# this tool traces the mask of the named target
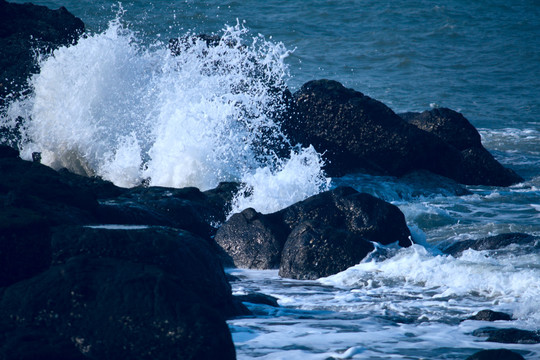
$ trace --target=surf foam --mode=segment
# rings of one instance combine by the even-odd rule
[[[123,26],[120,19],[114,19],[104,32],[83,36],[76,45],[60,48],[51,55],[40,60],[40,72],[30,79],[31,93],[27,97],[12,104],[2,120],[3,125],[13,125],[18,117],[23,118],[22,140],[18,143],[23,158],[30,160],[32,152],[42,152],[42,163],[57,169],[65,167],[74,172],[90,176],[99,176],[123,187],[132,187],[144,183],[155,186],[179,187],[194,186],[204,190],[213,188],[223,181],[243,181],[246,185],[234,204],[237,211],[250,205],[268,213],[326,189],[329,184],[321,170],[322,160],[313,148],[303,149],[292,147],[272,115],[284,110],[280,97],[286,86],[288,70],[284,62],[289,53],[282,43],[273,43],[260,36],[250,37],[248,29],[238,24],[224,27],[218,43],[209,45],[202,39],[187,33],[179,40],[180,48],[173,54],[163,42],[144,47],[134,33]],[[290,152],[290,158],[277,155]]]

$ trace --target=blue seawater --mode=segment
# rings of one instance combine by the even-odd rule
[[[406,249],[390,248],[337,275],[315,281],[281,280],[276,271],[229,270],[242,280],[233,284],[235,293],[259,291],[278,297],[280,309],[250,304],[257,316],[229,321],[239,359],[464,359],[478,350],[504,347],[517,351],[530,360],[540,358],[540,345],[488,343],[471,332],[489,324],[462,320],[484,308],[508,312],[514,320],[489,326],[540,330],[540,253],[538,243],[527,247],[512,246],[496,251],[466,251],[458,256],[442,255],[439,248],[460,241],[511,232],[522,232],[540,236],[540,5],[536,0],[451,0],[445,1],[411,0],[382,2],[363,0],[323,1],[316,0],[216,1],[56,1],[34,1],[52,8],[64,6],[87,24],[87,37],[76,46],[61,49],[51,58],[41,60],[41,72],[29,80],[34,89],[30,96],[11,105],[6,120],[19,115],[27,119],[29,143],[23,145],[27,156],[33,149],[44,150],[44,161],[53,166],[67,166],[78,172],[103,176],[123,186],[132,186],[149,176],[155,185],[212,187],[222,180],[242,180],[251,186],[252,197],[236,199],[236,211],[250,205],[267,213],[333,186],[349,185],[399,205],[419,245]],[[259,116],[271,102],[265,89],[241,69],[249,68],[253,57],[268,64],[266,77],[294,90],[310,79],[331,78],[383,102],[397,112],[420,111],[436,107],[448,107],[463,113],[480,131],[484,145],[504,164],[525,177],[525,182],[506,188],[470,186],[471,195],[460,196],[452,183],[412,182],[394,178],[353,174],[337,179],[326,179],[320,170],[320,156],[311,148],[293,150],[288,160],[256,157],[253,140],[230,117],[244,117],[248,128],[281,132],[269,119]],[[184,71],[179,73],[165,51],[169,38],[200,33],[224,35],[249,45],[251,58],[229,51],[215,53],[235,70],[232,77],[196,76],[196,70],[207,67],[195,51],[182,58]],[[231,99],[230,86],[248,81],[253,91]],[[248,105],[241,111],[228,105],[236,100]]]

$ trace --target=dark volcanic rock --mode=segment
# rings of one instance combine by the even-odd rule
[[[460,151],[463,158],[461,167],[455,175],[458,180],[467,184],[477,184],[499,186],[508,186],[523,181],[523,179],[513,171],[504,167],[482,146],[480,134],[474,127],[462,114],[446,108],[442,108],[420,113],[410,113],[400,114],[401,117],[411,124],[427,132],[434,134],[445,143]]]
[[[399,116],[411,124],[425,131],[432,133],[448,144],[461,151],[473,147],[481,147],[481,137],[476,129],[462,114],[446,108],[439,108],[429,111],[425,111],[421,113],[407,113],[399,114]]]
[[[504,349],[492,349],[490,350],[482,350],[468,357],[466,360],[526,360],[521,355],[517,353],[510,350]]]
[[[48,224],[45,218],[32,210],[2,206],[0,209],[0,287],[10,285],[16,282],[38,274],[49,267],[51,260],[50,233]]]
[[[279,307],[279,305],[276,298],[272,296],[260,293],[248,293],[250,294],[242,295],[237,295],[236,298],[241,301],[256,304],[268,305],[274,307]]]
[[[236,316],[236,306],[231,295],[231,288],[226,278],[221,264],[208,241],[185,231],[163,227],[137,227],[133,228],[119,226],[108,228],[106,226],[94,227],[64,226],[54,228],[51,241],[52,263],[56,265],[67,262],[70,258],[81,255],[88,255],[126,260],[138,263],[156,266],[160,269],[178,278],[177,284],[195,293],[226,317]]]
[[[102,223],[113,224],[160,225],[184,229],[207,238],[215,234],[215,226],[224,221],[230,201],[238,185],[233,183],[223,183],[215,189],[203,193],[198,188],[186,188],[178,189],[159,187],[143,187],[126,190],[122,195],[102,202],[99,211],[99,219]]]
[[[80,256],[70,259],[64,264],[54,266],[34,278],[17,283],[3,290],[0,294],[0,346],[4,352],[13,334],[43,332],[48,331],[52,337],[68,339],[85,355],[93,359],[117,359],[121,358],[142,359],[235,359],[235,351],[228,328],[222,316],[192,289],[184,287],[182,279],[155,266],[106,257],[100,258]],[[194,258],[192,264],[206,259]]]
[[[0,358],[8,360],[89,360],[89,358],[82,354],[72,340],[59,336],[50,332],[45,329],[28,329],[20,331],[15,331],[11,333],[4,346],[0,346]]]
[[[235,214],[217,231],[215,238],[216,243],[229,255],[233,263],[227,263],[226,265],[246,268],[265,269],[278,268],[280,264],[281,254],[287,235],[287,230],[276,216],[268,215],[263,215],[250,208],[239,213]]]
[[[442,250],[445,253],[455,256],[459,256],[464,251],[468,249],[479,250],[493,250],[503,248],[512,244],[525,245],[536,245],[539,239],[536,237],[528,234],[520,233],[507,233],[476,240],[464,240],[453,244]]]
[[[325,227],[315,222],[307,221],[301,223],[295,227],[289,236],[283,250],[279,276],[298,279],[315,279],[337,273],[357,264],[374,249],[374,245],[365,239],[353,233],[330,226]]]
[[[283,220],[292,231],[296,226],[306,221],[311,221],[323,227],[331,227],[348,231],[367,240],[386,245],[396,242],[401,246],[406,247],[411,245],[410,232],[406,224],[403,213],[395,206],[366,193],[361,193],[349,187],[339,187],[332,190],[314,196],[283,209],[279,213]]]
[[[538,332],[524,330],[512,328],[502,329],[488,327],[478,329],[473,332],[474,336],[482,337],[486,336],[488,337],[486,341],[491,342],[505,343],[528,344],[535,344],[540,343],[540,336]]]
[[[284,117],[282,127],[294,143],[300,143],[306,146],[311,144],[329,160],[326,169],[330,176],[339,176],[345,173],[361,170],[382,174],[401,176],[416,170],[427,170],[453,179],[461,183],[475,185],[493,185],[506,186],[524,180],[512,171],[503,167],[481,146],[479,134],[463,116],[450,110],[444,109],[429,113],[415,114],[410,113],[403,115],[410,123],[401,118],[385,105],[357,91],[343,87],[339,82],[328,80],[317,80],[306,83],[293,96],[288,117]]]
[[[23,4],[15,4],[0,0],[0,107],[4,106],[4,101],[16,95],[11,95],[23,90],[28,76],[37,69],[34,59],[34,50],[39,50],[43,52],[49,52],[58,46],[70,44],[77,40],[84,30],[84,25],[82,21],[71,14],[63,7],[56,10],[51,10],[43,6],[34,5],[29,3]]]
[[[479,311],[478,313],[468,318],[468,320],[489,321],[500,321],[498,320],[508,321],[512,320],[511,316],[508,314],[501,312],[497,312],[487,309],[485,310]]]
[[[327,170],[331,176],[342,173],[362,169],[398,176],[413,170],[423,168],[444,175],[444,167],[438,163],[443,159],[450,164],[458,160],[458,155],[436,138],[407,123],[384,104],[361,93],[344,87],[339,82],[328,80],[316,80],[304,84],[300,90],[293,94],[293,108],[291,118],[284,122],[282,126],[293,142],[298,142],[306,146],[312,144],[320,153],[324,153],[329,162]]]
[[[231,258],[235,266],[257,268],[271,268],[280,267],[280,275],[287,277],[307,279],[329,275],[343,270],[361,261],[374,248],[371,241],[386,245],[397,242],[402,246],[411,246],[410,234],[403,215],[398,208],[368,194],[360,193],[350,187],[339,187],[333,190],[316,195],[273,214],[263,215],[250,208],[234,215],[218,230],[215,237],[216,241]]]

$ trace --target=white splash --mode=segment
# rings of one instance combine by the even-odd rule
[[[281,93],[285,88],[288,70],[284,62],[289,53],[282,43],[271,43],[260,36],[249,38],[247,29],[240,25],[224,27],[218,43],[211,45],[188,33],[179,42],[182,46],[175,55],[166,44],[154,44],[149,47],[142,46],[133,32],[123,27],[120,20],[116,18],[103,33],[85,36],[75,45],[58,49],[50,56],[40,61],[40,72],[30,80],[32,91],[29,96],[12,104],[1,121],[4,126],[12,124],[19,115],[24,119],[23,136],[19,146],[23,158],[30,159],[33,151],[42,152],[42,163],[57,169],[63,167],[80,174],[101,177],[125,188],[145,183],[155,186],[181,187],[194,186],[204,190],[215,187],[222,181],[244,181],[251,195],[237,197],[235,209],[251,206],[263,211],[275,210],[325,189],[329,185],[321,170],[322,163],[319,154],[311,148],[291,151],[291,159],[280,158],[277,154],[292,148],[271,115],[282,110]]]

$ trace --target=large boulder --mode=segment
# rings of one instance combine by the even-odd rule
[[[37,65],[34,58],[35,50],[46,53],[62,45],[72,44],[84,31],[84,23],[70,13],[63,7],[56,10],[52,10],[45,7],[28,3],[24,4],[9,3],[4,0],[0,0],[0,108],[4,105],[5,101],[17,96],[24,89],[28,76],[37,70]]]
[[[411,124],[423,130],[435,135],[444,142],[460,151],[463,157],[463,168],[455,175],[461,182],[469,184],[477,184],[507,186],[524,180],[513,171],[502,166],[483,146],[481,142],[481,136],[473,125],[461,114],[455,111],[445,108],[441,108],[419,113],[410,113],[400,114],[401,117]]]
[[[297,279],[315,279],[337,273],[357,264],[374,249],[374,245],[362,237],[345,230],[329,226],[324,226],[312,221],[305,221],[296,226],[289,236],[283,250],[281,263],[279,271],[279,276]]]
[[[64,348],[71,343],[84,355],[91,359],[117,359],[121,358],[140,359],[235,359],[235,350],[226,322],[222,316],[193,290],[183,286],[182,279],[156,266],[124,260],[105,257],[78,256],[70,258],[63,264],[54,266],[40,275],[5,288],[0,294],[0,354],[7,356],[15,335],[18,341],[38,332],[42,337],[41,342],[57,342]],[[192,263],[206,260],[199,258],[193,258]]]
[[[464,141],[453,139],[446,122],[439,122],[446,126],[419,126],[415,121],[407,122],[382,103],[352,89],[348,89],[338,82],[329,80],[315,80],[305,84],[291,98],[288,115],[283,118],[281,125],[293,143],[300,143],[306,146],[311,144],[327,159],[326,171],[332,176],[340,176],[346,173],[363,170],[374,173],[398,176],[417,170],[426,170],[448,177],[465,184],[506,186],[521,181],[521,178],[495,161],[488,152],[478,152],[479,147],[469,147],[473,144],[478,145],[477,133],[466,119],[456,122],[452,130],[459,134],[462,127]],[[468,146],[462,153],[461,146]]]
[[[461,151],[470,148],[482,146],[481,141],[481,136],[473,125],[461,114],[450,109],[444,108],[437,108],[430,111],[425,111],[421,113],[410,112],[399,114],[399,116],[411,124],[438,137],[446,143]]]
[[[374,247],[371,241],[386,245],[397,242],[402,246],[408,246],[412,244],[403,214],[397,207],[367,194],[360,193],[350,187],[339,187],[333,190],[316,195],[272,214],[261,214],[252,209],[245,210],[241,213],[233,215],[216,233],[215,239],[231,259],[234,266],[252,268],[280,268],[280,276],[302,279],[311,279],[336,273],[360,262]]]
[[[281,259],[281,254],[288,232],[286,228],[279,217],[268,215],[264,215],[257,212],[253,208],[248,208],[239,213],[234,214],[216,233],[215,240],[228,256],[225,263],[228,266],[234,266],[243,268],[258,269],[271,269],[279,267]]]
[[[209,305],[216,309],[225,317],[237,316],[237,305],[231,294],[231,288],[225,276],[222,265],[208,241],[191,233],[181,230],[172,228],[153,226],[63,226],[54,228],[51,237],[51,264],[56,265],[66,263],[72,257],[84,255],[120,259],[154,266],[178,278],[178,285],[195,293]]]

